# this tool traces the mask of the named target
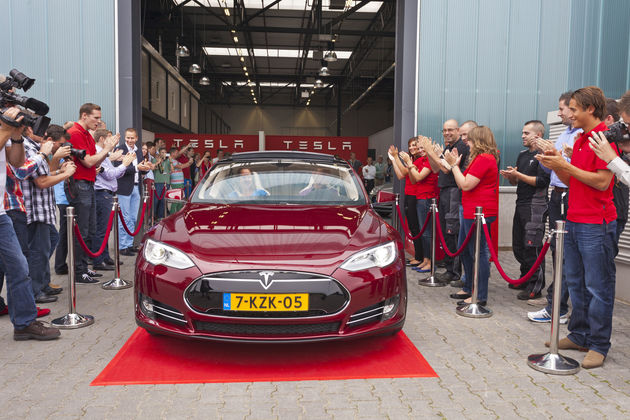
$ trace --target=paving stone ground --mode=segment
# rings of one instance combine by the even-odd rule
[[[422,287],[417,284],[420,274],[408,270],[409,297],[408,314],[404,330],[440,377],[425,378],[211,384],[146,385],[91,387],[90,383],[114,356],[134,330],[132,289],[107,291],[93,285],[78,285],[77,311],[95,316],[95,324],[85,328],[63,331],[61,339],[51,342],[17,342],[12,339],[12,327],[7,316],[0,318],[0,418],[13,419],[110,419],[133,418],[204,419],[402,419],[406,418],[489,419],[547,419],[619,419],[630,418],[630,306],[617,300],[614,311],[612,346],[604,367],[566,376],[547,375],[529,368],[526,363],[528,354],[545,352],[544,342],[550,335],[550,324],[533,324],[526,319],[525,312],[541,308],[516,300],[516,294],[492,268],[488,305],[495,313],[490,319],[470,319],[455,315],[455,301],[447,296],[456,289]],[[69,295],[64,291],[57,303],[42,306],[52,308],[52,314],[44,319],[48,321],[67,313]],[[517,267],[511,252],[500,252],[501,263],[509,274],[516,275]],[[123,256],[122,277],[131,280],[134,258]],[[581,361],[584,354],[576,351],[563,351],[565,355]],[[66,286],[67,277],[53,276],[53,282]],[[566,326],[560,326],[560,336],[566,335]],[[547,267],[552,267],[549,255]]]

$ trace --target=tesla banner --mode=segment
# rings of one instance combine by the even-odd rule
[[[316,152],[337,155],[346,160],[350,158],[350,153],[355,152],[358,160],[365,163],[367,158],[368,137],[345,137],[291,136],[265,135],[265,150],[286,150]],[[226,135],[204,134],[188,134],[156,133],[155,138],[165,139],[167,151],[171,147],[180,148],[191,143],[196,152],[202,153],[209,150],[212,156],[216,156],[216,150],[223,149],[229,153],[233,153],[259,150],[259,135]]]
[[[367,161],[368,137],[332,137],[296,136],[287,136],[265,135],[265,146],[266,150],[282,150],[305,151],[331,154],[332,155],[337,155],[346,160],[350,158],[350,153],[355,151],[357,159],[364,163]]]
[[[172,147],[181,148],[191,143],[195,151],[202,154],[206,151],[210,151],[212,156],[216,156],[216,150],[222,149],[229,153],[233,153],[251,151],[257,151],[259,148],[259,135],[243,135],[185,134],[161,133],[156,133],[155,138],[161,138],[165,140],[167,151]]]

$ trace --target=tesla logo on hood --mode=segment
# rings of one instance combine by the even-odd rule
[[[273,281],[272,277],[275,273],[272,271],[262,271],[258,273],[258,274],[264,278],[258,279],[265,290],[268,289]]]

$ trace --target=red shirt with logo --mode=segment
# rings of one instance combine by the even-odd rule
[[[431,172],[423,180],[417,183],[416,194],[417,199],[428,199],[435,198],[439,195],[439,190],[437,186],[438,182],[438,173],[433,172],[428,157],[422,157],[415,161],[419,163],[417,166],[420,172],[423,168],[427,168]]]
[[[96,154],[96,145],[94,140],[90,133],[79,124],[76,121],[73,126],[66,131],[71,137],[69,141],[75,149],[81,149],[86,150],[86,155],[92,155]],[[83,165],[83,164],[78,158],[73,156],[74,161],[76,166],[76,170],[73,176],[75,180],[85,180],[94,182],[96,177],[96,166],[89,168]]]
[[[463,174],[464,176],[470,174],[480,179],[479,184],[471,190],[462,192],[463,215],[465,219],[474,219],[475,208],[478,206],[483,206],[483,214],[487,217],[498,216],[498,193],[499,175],[497,161],[493,155],[485,153],[477,156],[469,165]]]
[[[596,224],[608,223],[616,220],[617,214],[613,199],[613,192],[614,176],[605,192],[591,187],[572,176],[569,183],[569,201],[567,215],[567,220],[577,223]],[[581,133],[574,143],[571,164],[580,169],[591,172],[596,172],[600,170],[608,170],[606,162],[597,157],[590,147],[588,139],[592,132],[605,131],[609,128],[602,122],[592,130],[586,133]],[[613,149],[617,152],[616,145],[612,144]]]

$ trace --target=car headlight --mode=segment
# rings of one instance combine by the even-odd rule
[[[154,265],[163,265],[174,268],[181,269],[186,269],[194,266],[194,264],[190,258],[183,252],[173,247],[151,239],[149,239],[145,242],[143,253],[146,260]]]
[[[353,255],[342,264],[340,268],[350,271],[358,271],[376,267],[385,267],[393,263],[397,256],[397,248],[395,242],[390,242],[357,253]]]

